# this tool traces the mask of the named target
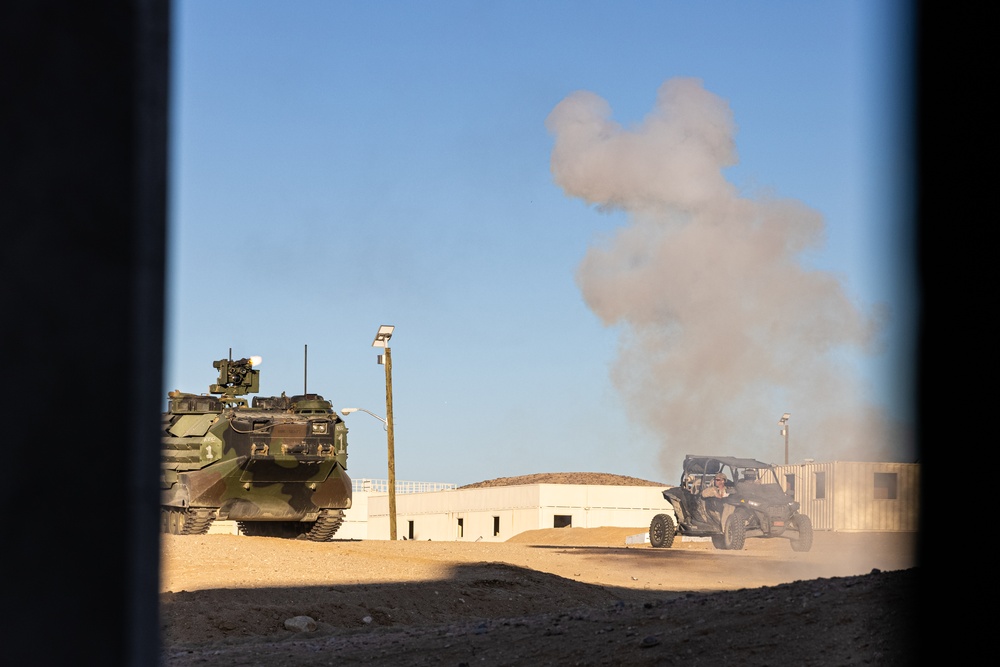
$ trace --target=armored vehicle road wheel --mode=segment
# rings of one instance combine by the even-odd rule
[[[743,512],[737,511],[730,515],[726,523],[724,533],[724,545],[726,549],[733,550],[742,550],[744,546],[746,535],[745,531],[746,523],[746,518]]]
[[[652,520],[649,531],[649,537],[651,546],[657,548],[664,548],[671,547],[675,536],[675,525],[673,520],[668,514],[656,514]]]
[[[317,521],[311,522],[279,521],[237,521],[240,532],[246,536],[271,537],[290,539],[298,539],[321,542],[330,540],[344,521],[344,513],[340,510],[322,510]]]
[[[798,538],[790,538],[791,549],[798,552],[806,552],[810,550],[813,542],[813,531],[811,521],[807,515],[798,514],[793,517],[793,529],[798,531]]]
[[[201,535],[207,533],[214,519],[214,515],[210,510],[203,508],[196,509],[190,508],[186,509],[161,507],[161,532],[166,534],[183,535]]]
[[[342,524],[344,520],[344,512],[340,510],[323,510],[317,520],[311,526],[308,531],[305,531],[299,535],[299,539],[322,542],[331,540]]]

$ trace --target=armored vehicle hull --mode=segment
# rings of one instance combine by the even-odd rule
[[[249,359],[213,362],[220,371],[220,383],[209,388],[218,396],[170,392],[168,411],[164,413],[161,455],[161,531],[173,534],[205,534],[214,520],[235,520],[243,534],[324,541],[333,538],[352,502],[352,484],[347,472],[347,427],[336,414],[331,403],[318,394],[253,398],[252,406],[237,396],[257,390],[257,372]]]

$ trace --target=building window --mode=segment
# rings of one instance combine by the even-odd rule
[[[826,497],[825,488],[825,472],[815,472],[814,475],[815,499],[823,499]]]
[[[874,499],[897,499],[897,473],[874,473]]]
[[[785,474],[785,483],[786,493],[794,497],[795,491],[795,474]]]
[[[409,519],[408,524],[408,537],[409,541],[414,539],[414,521]]]
[[[572,515],[554,515],[553,527],[556,528],[572,527]]]
[[[460,539],[464,537],[464,518],[457,518],[457,537]]]
[[[500,516],[493,516],[493,536],[500,536]]]

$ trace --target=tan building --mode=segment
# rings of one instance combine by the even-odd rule
[[[802,464],[776,466],[782,486],[791,491],[801,506],[800,511],[809,516],[815,530],[852,531],[917,531],[919,527],[920,467],[917,463],[833,462],[824,463],[807,462]]]

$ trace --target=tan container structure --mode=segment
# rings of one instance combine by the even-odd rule
[[[659,486],[632,486],[545,484],[531,484],[465,489],[451,489],[418,493],[397,493],[397,539],[502,542],[521,532],[545,528],[582,527],[646,527],[656,513],[674,514]],[[389,539],[388,495],[372,493],[367,498],[368,515],[367,540]]]
[[[800,512],[809,516],[815,529],[851,532],[871,531],[886,532],[899,532],[917,531],[919,527],[920,465],[916,463],[838,462],[808,462],[800,464],[776,466],[783,488],[792,490],[795,500],[801,504]]]

